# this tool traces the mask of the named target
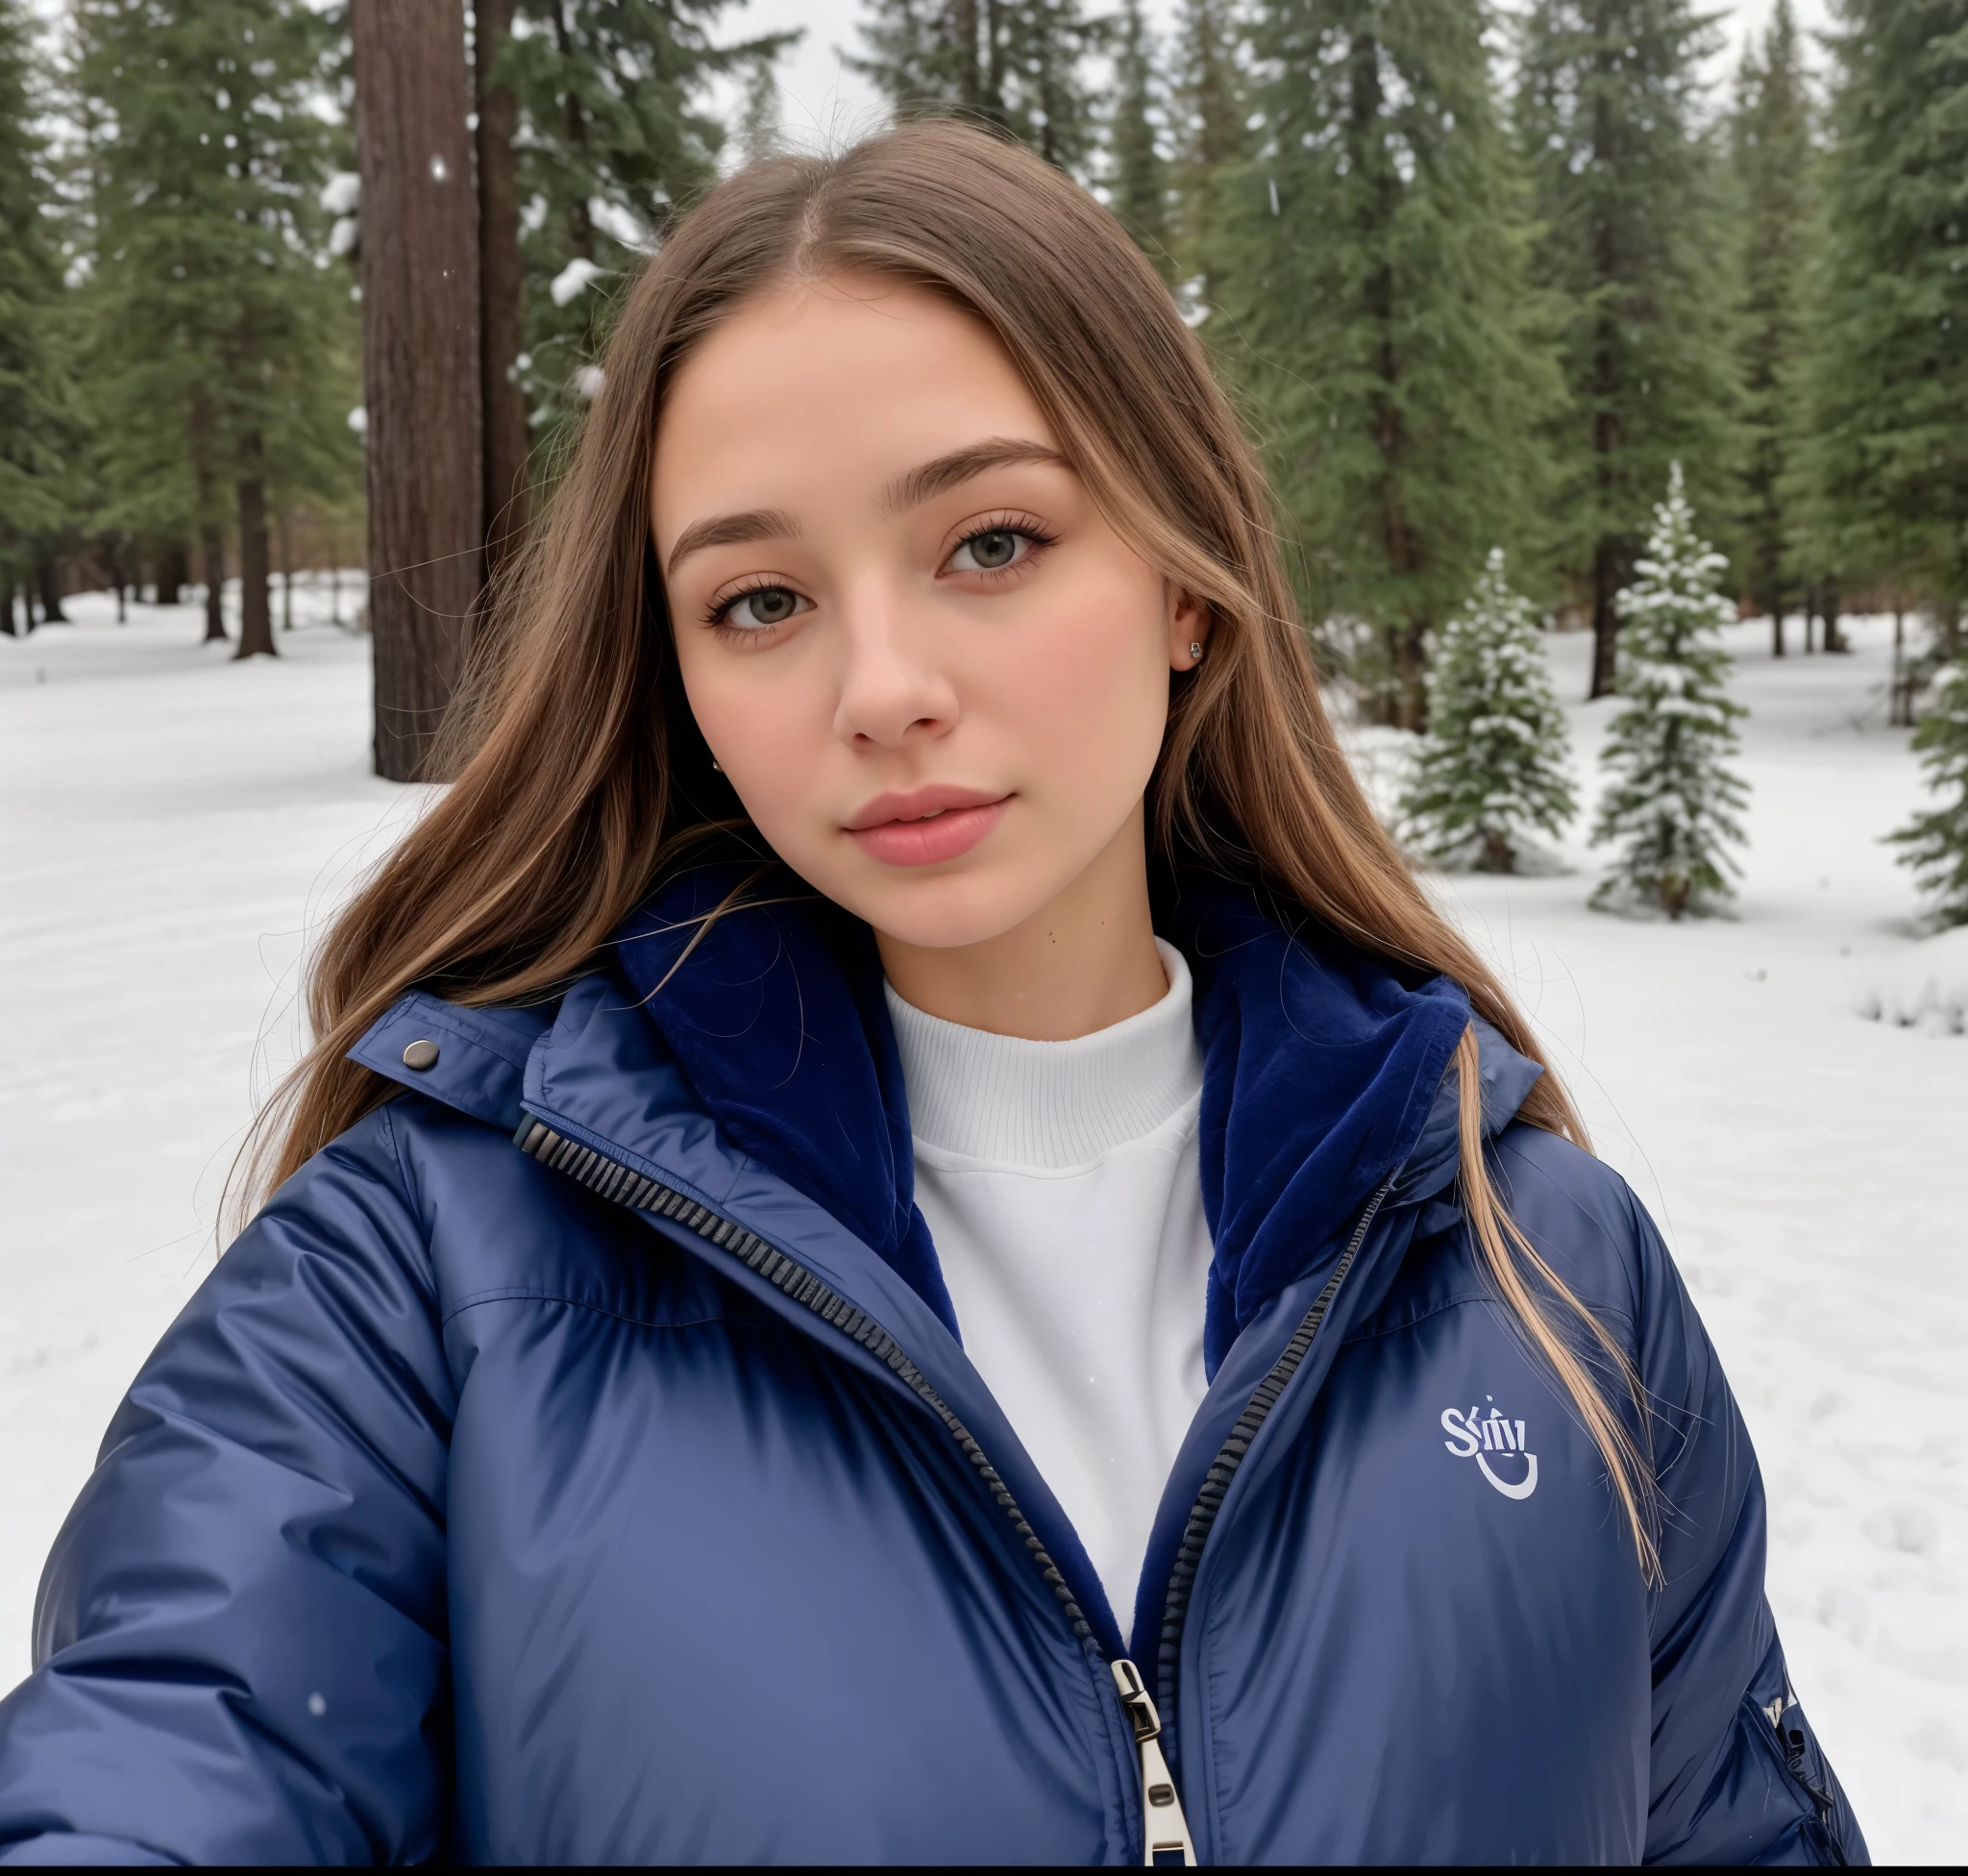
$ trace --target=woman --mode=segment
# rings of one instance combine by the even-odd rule
[[[1367,811],[1323,720],[1248,448],[1164,288],[1103,211],[1035,159],[966,131],[916,127],[828,160],[773,160],[728,180],[678,227],[629,295],[592,417],[458,748],[458,779],[338,922],[311,985],[316,1035],[278,1142],[277,1189],[138,1376],[48,1567],[30,1678],[0,1721],[0,1836],[22,1860],[976,1861],[1852,1860],[1863,1842],[1790,1692],[1762,1591],[1763,1499],[1744,1429],[1690,1302],[1634,1196],[1595,1160],[1511,998],[1417,889]]]

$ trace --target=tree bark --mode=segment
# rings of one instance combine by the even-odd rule
[[[376,773],[395,780],[430,779],[432,744],[459,675],[482,575],[484,506],[478,237],[461,0],[356,0],[353,8],[362,231],[359,253],[364,342],[370,611],[374,630]]]
[[[36,575],[40,596],[42,623],[69,623],[62,603],[59,560],[52,554],[37,557]]]
[[[1611,694],[1616,690],[1619,620],[1615,605],[1616,594],[1621,584],[1614,542],[1604,537],[1594,547],[1592,573],[1592,626],[1594,644],[1588,701]]]
[[[1785,657],[1787,649],[1785,638],[1784,614],[1780,606],[1772,610],[1772,656],[1779,659]],[[1809,602],[1807,594],[1806,606],[1808,620]]]
[[[277,519],[277,537],[280,548],[283,607],[282,631],[290,631],[294,629],[293,608],[294,576],[291,514],[283,506]]]
[[[1824,616],[1824,652],[1831,654],[1848,654],[1852,649],[1840,627],[1841,598],[1838,581],[1833,580],[1827,582],[1825,590]]]
[[[206,589],[204,642],[224,641],[228,638],[224,623],[222,599],[225,577],[223,539],[216,523],[207,522],[201,526],[201,549]]]
[[[523,346],[520,227],[514,138],[519,114],[511,87],[491,82],[494,64],[510,33],[514,0],[478,0],[475,10],[475,78],[478,116],[476,137],[480,273],[480,360],[487,578],[492,577],[525,536],[528,515],[529,434],[525,397],[513,367]]]
[[[189,558],[187,550],[182,542],[172,542],[160,550],[156,573],[155,591],[157,605],[176,605],[183,603],[183,589],[189,581]]]
[[[203,390],[193,391],[188,413],[189,444],[200,522],[200,537],[206,590],[204,642],[225,641],[227,635],[224,625],[222,598],[225,574],[222,534],[215,520],[211,519],[215,504],[210,454],[210,409]]]
[[[256,432],[247,438],[241,453],[244,473],[236,483],[240,537],[241,591],[241,631],[234,661],[258,655],[277,655],[271,618],[269,547],[264,483],[260,469],[263,452],[260,438]]]
[[[0,631],[11,638],[26,635],[16,626],[14,607],[15,587],[11,579],[0,584]]]

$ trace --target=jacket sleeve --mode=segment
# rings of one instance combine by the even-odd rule
[[[1696,1310],[1652,1222],[1630,1192],[1625,1195],[1638,1249],[1641,1374],[1656,1415],[1651,1432],[1660,1491],[1660,1544],[1663,1577],[1652,1622],[1653,1736],[1645,1862],[1682,1864],[1865,1864],[1870,1860],[1856,1819],[1792,1692],[1764,1589],[1765,1505],[1760,1476],[1743,1421]]]
[[[111,1424],[97,1466],[56,1542],[37,1598],[32,1675],[0,1705],[0,1862],[369,1863],[426,1859],[443,1851],[448,1749],[444,1501],[453,1395],[427,1253],[385,1108],[354,1128],[296,1173],[232,1247],[149,1359]]]

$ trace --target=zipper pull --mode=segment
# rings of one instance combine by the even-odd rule
[[[1159,1716],[1135,1665],[1124,1657],[1110,1663],[1122,1707],[1133,1729],[1139,1752],[1144,1823],[1144,1866],[1153,1866],[1165,1857],[1173,1859],[1176,1852],[1183,1866],[1195,1866],[1196,1858],[1177,1791],[1158,1741],[1162,1730]]]

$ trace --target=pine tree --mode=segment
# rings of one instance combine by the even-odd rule
[[[1175,74],[1171,99],[1176,146],[1170,180],[1174,195],[1173,244],[1178,271],[1192,285],[1190,290],[1206,308],[1219,249],[1223,186],[1251,152],[1245,83],[1239,57],[1241,28],[1234,0],[1182,0],[1175,43]]]
[[[1813,205],[1815,151],[1808,84],[1789,0],[1779,0],[1762,44],[1744,52],[1732,125],[1732,158],[1742,231],[1740,339],[1744,572],[1748,592],[1773,622],[1773,652],[1783,656],[1797,518],[1793,510],[1790,462],[1797,437],[1812,240],[1818,227]]]
[[[1125,0],[1114,35],[1116,100],[1109,131],[1110,160],[1109,192],[1113,211],[1167,278],[1172,276],[1173,262],[1169,249],[1168,165],[1160,142],[1162,106],[1155,69],[1153,40],[1143,15],[1141,0]]]
[[[1429,730],[1402,807],[1406,834],[1433,857],[1495,872],[1512,873],[1535,832],[1558,838],[1577,807],[1568,769],[1566,726],[1554,691],[1533,607],[1507,583],[1505,553],[1493,550],[1472,595],[1440,634],[1429,677]]]
[[[1000,37],[996,0],[866,0],[857,28],[863,53],[843,58],[849,68],[873,81],[899,117],[949,115],[1004,128],[1009,120],[1004,101]]]
[[[553,455],[592,395],[618,288],[665,232],[672,218],[714,179],[726,129],[708,108],[703,89],[715,75],[744,76],[799,37],[787,33],[719,45],[711,32],[729,0],[516,0],[512,30],[493,75],[515,93],[525,287],[525,348],[517,371],[528,395],[533,444]]]
[[[241,656],[273,653],[268,501],[348,475],[354,455],[344,419],[354,398],[354,343],[347,289],[325,265],[326,221],[319,193],[334,167],[339,132],[316,111],[334,51],[327,20],[304,0],[76,0],[77,87],[97,129],[87,159],[95,247],[89,284],[89,373],[98,406],[119,430],[110,499],[142,526],[162,520],[147,474],[170,466],[160,487],[167,508],[188,499],[204,542],[209,589],[223,577],[220,536],[227,506],[237,515],[242,580]],[[217,626],[214,589],[208,628]]]
[[[1838,70],[1831,101],[1832,140],[1823,164],[1827,254],[1819,288],[1808,383],[1810,531],[1834,549],[1854,578],[1876,580],[1929,605],[1942,655],[1953,653],[1968,588],[1968,0],[1840,0],[1841,30],[1830,38]]]
[[[1735,724],[1747,711],[1726,694],[1731,658],[1714,634],[1735,612],[1718,589],[1727,561],[1699,537],[1678,462],[1671,465],[1667,499],[1655,508],[1655,526],[1636,568],[1636,582],[1615,596],[1621,622],[1617,689],[1625,704],[1610,728],[1601,760],[1611,775],[1593,829],[1592,844],[1621,843],[1622,850],[1591,903],[1599,907],[1625,901],[1657,907],[1675,919],[1733,891],[1726,874],[1739,871],[1726,848],[1746,838],[1736,816],[1747,801],[1747,786],[1724,764],[1739,744]]]
[[[1203,329],[1265,414],[1276,481],[1304,543],[1310,616],[1366,621],[1351,668],[1376,717],[1418,729],[1425,711],[1425,649],[1430,629],[1469,590],[1492,543],[1521,546],[1544,479],[1537,428],[1560,393],[1524,272],[1528,243],[1517,165],[1496,107],[1485,37],[1489,17],[1477,0],[1266,0],[1251,15],[1252,102],[1263,141],[1225,189],[1219,251],[1209,297],[1224,315]]]
[[[63,318],[61,260],[45,211],[53,197],[44,144],[33,128],[38,114],[30,17],[20,0],[0,0],[0,629],[14,633],[13,593],[26,590],[34,572],[37,547],[59,532],[68,518],[58,445],[67,404],[56,333]]]
[[[1915,733],[1912,746],[1922,754],[1927,782],[1938,803],[1915,816],[1909,825],[1887,837],[1904,848],[1901,862],[1914,869],[1924,890],[1935,895],[1935,915],[1943,925],[1968,924],[1968,654],[1958,654],[1936,673],[1930,704]]]
[[[1538,281],[1562,295],[1567,308],[1562,361],[1571,400],[1558,434],[1562,477],[1559,513],[1567,568],[1588,604],[1595,639],[1591,696],[1613,688],[1618,618],[1615,604],[1645,529],[1649,501],[1677,457],[1695,465],[1705,497],[1724,490],[1734,392],[1725,271],[1720,265],[1713,153],[1701,129],[1701,65],[1716,42],[1712,15],[1697,15],[1689,0],[1533,0],[1520,30],[1516,111],[1519,136],[1536,177]]]
[[[1095,150],[1097,124],[1085,61],[1105,43],[1106,26],[1088,18],[1082,0],[870,0],[858,28],[865,52],[845,62],[874,83],[901,117],[948,115],[999,128],[1069,172],[1085,178]]]

